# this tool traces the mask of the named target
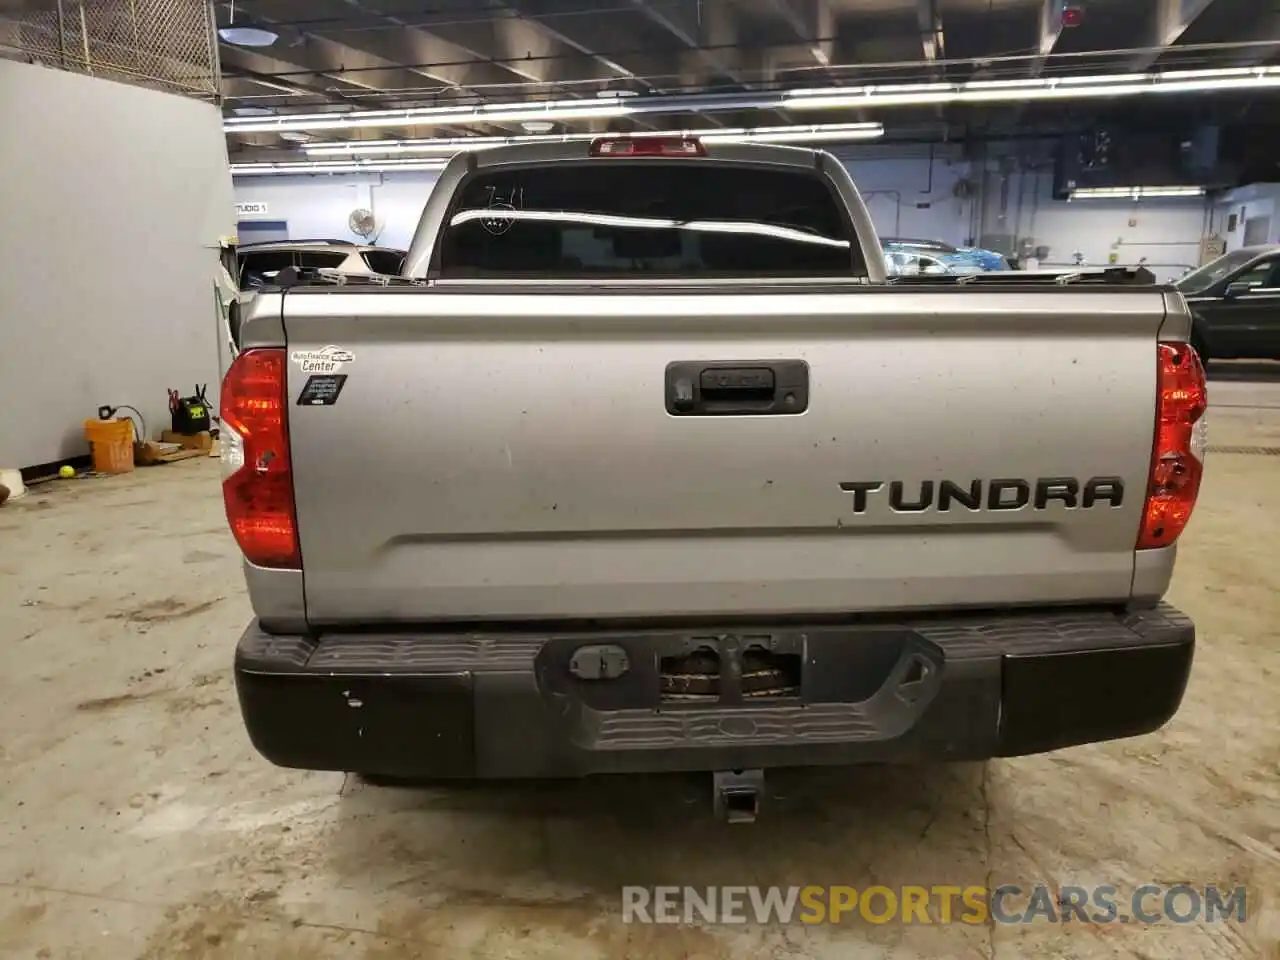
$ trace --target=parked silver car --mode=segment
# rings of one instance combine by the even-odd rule
[[[955,259],[945,259],[928,251],[886,250],[885,255],[886,272],[888,276],[966,275],[984,272],[983,268],[976,263]]]
[[[403,266],[405,250],[333,240],[291,240],[242,245],[237,250],[240,289],[249,290],[272,283],[280,271],[289,267],[334,269],[342,273],[360,275],[399,275]]]
[[[944,275],[954,272],[947,264],[931,254],[918,251],[891,250],[884,253],[887,276]]]

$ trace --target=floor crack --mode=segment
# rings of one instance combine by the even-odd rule
[[[77,898],[134,906],[162,908],[168,904],[158,902],[136,899],[42,884],[26,881],[8,881],[0,880],[0,887]]]
[[[991,908],[990,899],[992,895],[992,873],[991,805],[989,793],[989,784],[991,761],[987,761],[983,766],[981,785],[981,795],[983,804],[984,864],[986,873],[985,884],[988,900],[988,908],[986,920],[988,948],[987,952],[988,960],[995,960],[996,955],[995,940],[995,923]]]

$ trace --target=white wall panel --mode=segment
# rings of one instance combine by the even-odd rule
[[[167,386],[189,393],[196,382],[209,382],[211,400],[217,396],[219,326],[213,293],[219,240],[233,231],[232,191],[219,110],[201,101],[81,75],[0,59],[0,166],[5,182],[0,253],[0,467],[23,467],[87,453],[82,424],[103,404],[132,404],[144,412],[150,433],[168,424]]]
[[[235,183],[236,201],[267,204],[265,212],[254,214],[252,218],[288,222],[289,239],[332,239],[364,242],[349,229],[348,219],[353,209],[372,209],[381,227],[377,240],[382,245],[404,248],[408,246],[422,209],[436,179],[433,173],[381,175],[278,176],[238,179]]]

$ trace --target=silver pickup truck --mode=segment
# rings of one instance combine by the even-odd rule
[[[314,281],[259,293],[244,311],[241,349],[223,385],[227,515],[242,551],[255,617],[238,644],[235,669],[243,716],[254,745],[275,764],[395,777],[533,777],[658,770],[716,772],[717,796],[738,812],[754,806],[765,767],[1019,755],[1147,732],[1168,721],[1180,703],[1194,651],[1193,624],[1162,601],[1201,479],[1205,386],[1182,296],[1122,270],[887,279],[866,207],[841,163],[822,151],[639,136],[461,154],[448,164],[427,203],[400,283],[377,287]]]

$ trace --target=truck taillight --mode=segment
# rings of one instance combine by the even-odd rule
[[[223,490],[226,511],[231,530],[246,559],[257,566],[298,569],[300,565],[287,420],[287,386],[285,350],[273,348],[254,348],[238,354],[223,380],[221,399],[223,431],[219,440],[224,471]]]
[[[1159,343],[1157,349],[1157,389],[1154,445],[1145,506],[1137,545],[1139,549],[1161,548],[1173,544],[1185,528],[1194,507],[1202,477],[1206,435],[1203,417],[1208,402],[1204,371],[1196,352],[1186,343]]]

